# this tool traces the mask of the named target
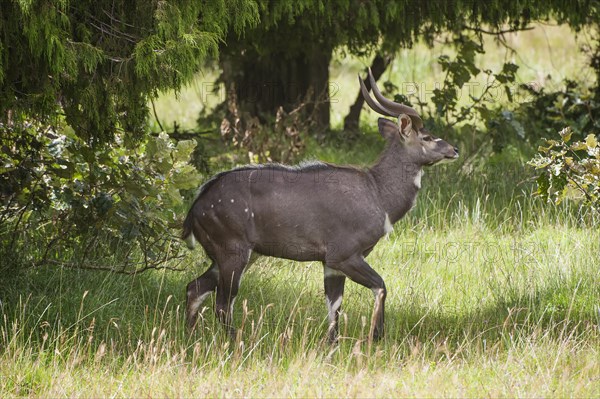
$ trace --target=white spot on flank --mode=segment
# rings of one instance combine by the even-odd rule
[[[211,204],[211,208],[214,208],[214,204]]]
[[[393,227],[390,221],[389,216],[386,212],[385,214],[384,227],[384,232],[387,236],[388,235],[393,231]]]
[[[231,199],[231,203],[234,203],[234,199]]]
[[[248,212],[248,208],[245,208],[244,211],[246,214]]]
[[[254,214],[252,211],[251,216],[253,218],[254,218]]]
[[[204,211],[202,214],[202,216],[205,216],[206,215]]]
[[[414,179],[414,184],[419,190],[421,187],[421,179],[424,173],[422,169],[420,169],[417,173]]]
[[[221,203],[221,199],[219,199],[218,202]]]

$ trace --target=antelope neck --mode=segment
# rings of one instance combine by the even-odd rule
[[[392,224],[401,218],[413,206],[420,187],[420,178],[423,172],[422,165],[414,160],[410,151],[400,143],[392,141],[384,151],[376,164],[369,169],[370,174],[372,175],[378,190],[379,196],[383,209],[389,216]]]

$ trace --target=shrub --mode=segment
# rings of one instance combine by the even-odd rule
[[[37,123],[24,123],[17,126],[3,127],[4,133],[0,141],[0,245],[4,254],[10,254],[23,266],[39,266],[51,263],[58,263],[66,266],[108,269],[124,272],[134,272],[145,268],[158,267],[166,260],[178,256],[179,244],[174,241],[173,229],[179,227],[176,209],[182,205],[182,190],[196,188],[200,182],[200,174],[187,162],[196,145],[194,140],[186,140],[175,143],[164,133],[141,140],[135,148],[124,145],[122,134],[116,134],[115,144],[91,148],[70,129],[62,126],[60,130]]]
[[[569,126],[560,131],[560,140],[548,139],[545,146],[539,146],[539,154],[529,163],[542,172],[537,179],[538,187],[538,194],[558,204],[567,198],[581,200],[597,211],[600,210],[600,148],[597,137],[593,134],[589,134],[583,140],[571,141],[574,132]]]

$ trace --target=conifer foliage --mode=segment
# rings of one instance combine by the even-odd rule
[[[159,267],[178,254],[176,209],[183,206],[182,191],[196,188],[200,183],[200,174],[188,162],[196,144],[194,140],[174,142],[167,135],[151,136],[147,130],[148,101],[161,90],[178,89],[193,77],[208,58],[217,56],[219,43],[229,34],[241,34],[244,28],[257,23],[257,7],[252,1],[140,0],[56,0],[10,0],[1,2],[0,16],[0,254],[5,260],[0,269],[58,264],[65,266],[115,270],[128,273]]]
[[[10,0],[2,2],[0,10],[0,118],[5,124],[23,117],[52,118],[63,112],[67,122],[78,135],[92,144],[110,141],[117,127],[123,128],[128,134],[138,138],[143,134],[148,110],[147,99],[156,95],[158,90],[177,89],[194,75],[208,56],[217,54],[218,44],[230,30],[239,35],[246,26],[256,24],[258,16],[255,3],[245,0],[223,1],[170,0],[164,1],[131,0],[127,1],[103,0],[54,1],[39,0]]]

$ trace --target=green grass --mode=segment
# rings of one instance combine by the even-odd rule
[[[571,203],[554,208],[529,195],[528,187],[514,185],[515,177],[489,179],[492,172],[500,176],[503,169],[448,179],[459,174],[457,164],[427,171],[418,206],[376,248],[367,260],[383,275],[389,291],[386,313],[386,337],[378,344],[367,341],[373,299],[370,291],[348,281],[344,300],[340,344],[332,348],[323,340],[327,327],[320,264],[261,258],[245,274],[235,311],[238,341],[229,341],[213,316],[209,300],[197,333],[189,334],[184,330],[184,286],[208,265],[200,249],[189,254],[186,272],[157,271],[131,277],[79,270],[44,269],[25,271],[1,283],[0,358],[0,396],[52,397],[143,396],[151,397],[180,396],[302,396],[570,396],[593,397],[600,395],[600,270],[597,263],[600,246],[597,216],[584,213]]]
[[[187,254],[185,272],[154,271],[132,276],[51,267],[17,271],[0,279],[0,397],[426,397],[600,397],[600,245],[599,216],[570,203],[553,206],[533,196],[533,173],[517,154],[506,151],[484,160],[467,154],[461,162],[427,169],[416,208],[395,226],[394,233],[380,242],[367,260],[384,277],[388,290],[385,339],[374,344],[367,339],[373,302],[372,292],[348,281],[340,325],[340,344],[332,347],[325,342],[327,312],[323,293],[321,264],[261,258],[244,275],[234,314],[239,339],[229,342],[212,313],[212,299],[207,302],[198,330],[191,335],[184,329],[184,287],[209,265],[200,249]],[[565,28],[546,28],[554,58],[551,64],[539,32],[526,39],[511,38],[541,77],[550,70],[554,76],[569,76],[576,45],[564,45]],[[309,140],[306,157],[341,163],[367,164],[373,162],[384,143],[375,134],[367,133],[351,147],[345,145],[322,147]],[[391,81],[412,72],[411,79],[437,79],[431,62],[438,54],[419,47],[407,56],[410,62],[396,62],[390,73]],[[349,90],[334,107],[336,119],[356,93],[354,73],[363,65],[341,60],[332,73]],[[173,115],[188,128],[194,121],[178,102],[166,97],[156,103],[160,115]],[[195,101],[192,89],[180,95],[187,102]],[[498,62],[505,56],[499,51],[488,55]]]

